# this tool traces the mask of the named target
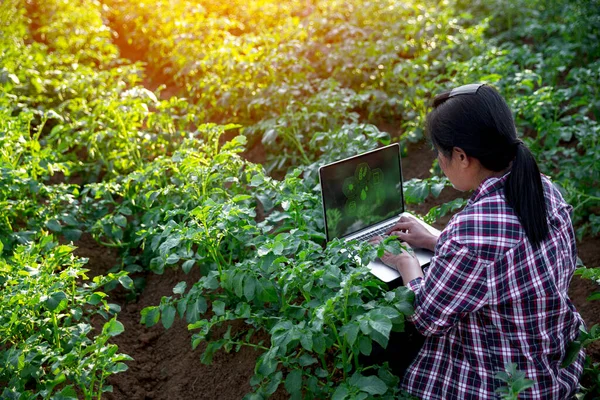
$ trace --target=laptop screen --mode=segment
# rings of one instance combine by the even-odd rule
[[[327,239],[340,238],[400,214],[404,211],[399,147],[398,143],[324,166],[320,170],[320,175]]]

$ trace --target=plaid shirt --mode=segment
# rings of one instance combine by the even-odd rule
[[[434,256],[424,278],[416,278],[406,285],[415,292],[415,313],[409,319],[426,338],[423,348],[408,370],[402,384],[403,389],[423,399],[482,399],[499,398],[496,389],[505,384],[493,376],[511,362],[536,384],[520,394],[520,399],[565,399],[577,389],[584,357],[583,350],[574,363],[562,370],[560,366],[569,343],[578,337],[578,330],[583,321],[568,297],[567,291],[576,263],[576,247],[570,215],[571,208],[548,179],[543,178],[550,233],[548,238],[536,249],[532,248],[517,217],[503,195],[506,175],[501,178],[487,178],[475,191],[464,210],[453,217],[437,242]]]

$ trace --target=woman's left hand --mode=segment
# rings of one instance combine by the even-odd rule
[[[393,254],[388,252],[385,252],[381,259],[385,264],[397,270],[400,274],[404,282],[407,283],[419,277],[423,277],[423,272],[417,259],[413,252],[410,250],[403,249],[401,253],[397,254]],[[377,236],[370,240],[370,243],[376,245],[385,239],[383,237]],[[393,231],[391,234],[394,235]]]

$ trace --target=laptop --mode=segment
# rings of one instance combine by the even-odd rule
[[[423,225],[434,234],[439,235],[440,231],[411,215],[405,213],[403,190],[403,185],[399,144],[394,144],[319,167],[319,175],[327,242],[337,237],[346,240],[368,240],[374,236],[383,235],[404,215],[408,215]],[[386,265],[378,258],[370,263],[368,267],[373,275],[385,282],[390,282],[401,276],[396,269]],[[425,249],[413,248],[421,266],[428,265],[434,253]]]

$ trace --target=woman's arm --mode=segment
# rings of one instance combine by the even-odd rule
[[[432,258],[429,268],[427,277],[423,279],[418,278],[407,282],[406,286],[415,292],[414,314],[408,318],[423,335],[428,336],[443,335],[454,326],[462,318],[469,313],[475,312],[486,304],[488,300],[487,273],[487,263],[479,258],[465,246],[452,240],[447,240],[438,250],[437,255]]]

